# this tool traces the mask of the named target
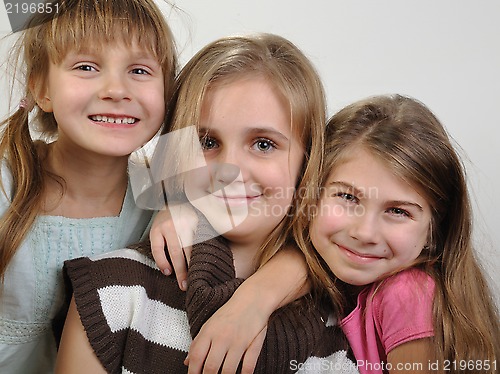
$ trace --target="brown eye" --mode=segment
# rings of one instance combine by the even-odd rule
[[[339,192],[334,195],[348,202],[353,203],[357,203],[358,201],[357,197],[351,194],[342,192]]]
[[[410,217],[410,213],[407,211],[403,209],[399,208],[391,208],[387,210],[389,211],[388,212],[396,216]]]
[[[205,136],[200,139],[200,143],[203,150],[209,150],[213,149],[217,147],[217,143],[215,139],[207,136]]]
[[[95,68],[90,65],[84,64],[80,65],[75,68],[78,70],[91,72],[89,71],[95,71]]]
[[[132,70],[132,73],[140,75],[147,75],[151,74],[145,69],[141,68],[136,68]]]

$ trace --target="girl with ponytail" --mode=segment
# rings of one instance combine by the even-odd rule
[[[169,97],[176,71],[176,56],[172,34],[161,12],[152,0],[99,1],[95,0],[59,0],[44,8],[52,13],[35,13],[20,35],[12,55],[24,70],[24,98],[18,109],[1,124],[0,153],[0,373],[53,373],[56,349],[50,323],[61,306],[63,292],[62,265],[65,260],[85,255],[91,255],[122,247],[140,239],[151,217],[151,212],[141,210],[136,207],[128,182],[127,165],[129,155],[153,137],[163,122],[165,111],[165,98]],[[39,140],[32,139],[32,129],[42,133]]]

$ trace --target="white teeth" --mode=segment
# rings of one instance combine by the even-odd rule
[[[115,123],[118,124],[132,124],[138,121],[134,118],[130,117],[124,117],[118,118],[114,117],[110,117],[99,115],[92,115],[94,116],[90,116],[90,119],[97,122]]]

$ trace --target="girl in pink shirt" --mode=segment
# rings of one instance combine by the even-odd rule
[[[303,237],[302,245],[316,285],[324,285],[340,313],[340,323],[350,342],[361,373],[395,373],[399,372],[496,373],[500,362],[500,330],[499,315],[481,268],[475,257],[471,236],[472,218],[463,165],[453,148],[446,132],[435,116],[422,104],[411,98],[396,95],[373,97],[348,106],[332,117],[327,127],[324,176],[314,217],[309,228],[307,220],[298,225]],[[311,212],[312,206],[303,206],[303,212]],[[315,249],[307,245],[309,238]]]

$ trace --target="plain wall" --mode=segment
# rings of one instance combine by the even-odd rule
[[[441,120],[461,148],[460,152],[466,164],[475,215],[474,234],[480,256],[494,285],[497,301],[500,306],[500,199],[498,195],[500,183],[500,167],[496,165],[500,158],[500,78],[500,2],[495,0],[404,0],[354,1],[338,0],[209,0],[179,0],[174,3],[179,9],[173,10],[158,0],[177,38],[182,63],[207,43],[222,36],[252,32],[270,32],[279,34],[291,40],[310,57],[323,78],[327,93],[330,115],[352,101],[375,94],[400,93],[415,97],[427,104]],[[0,37],[10,30],[3,2],[0,6]],[[0,117],[7,113],[8,94],[3,85],[0,97]],[[6,43],[1,43],[0,54],[5,55]],[[0,81],[5,83],[3,72]]]

